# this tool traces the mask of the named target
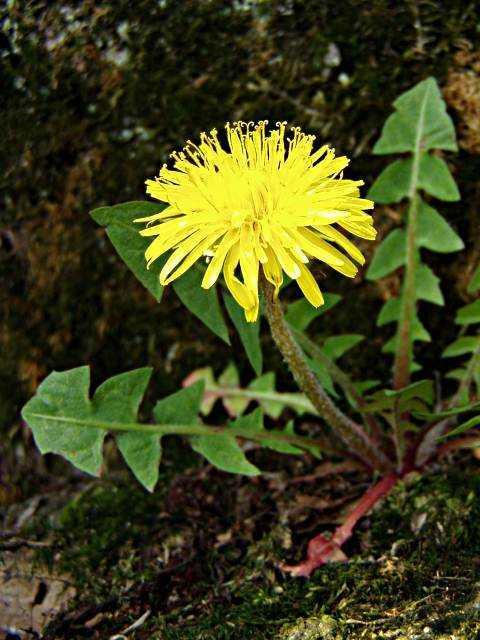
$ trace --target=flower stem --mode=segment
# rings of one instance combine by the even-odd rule
[[[292,327],[291,328],[292,334],[302,349],[317,361],[322,363],[330,374],[334,381],[338,383],[345,393],[350,396],[360,410],[366,406],[366,402],[362,396],[357,390],[349,376],[324,353],[321,348],[302,332]],[[383,434],[380,426],[374,416],[364,413],[363,420],[370,430],[371,435],[374,437],[375,441],[381,441]]]
[[[350,378],[321,350],[321,348],[302,332],[290,326],[290,329],[296,341],[305,352],[323,365],[331,375],[332,377],[355,402],[360,407],[364,406],[364,402],[362,397],[358,392]]]
[[[286,321],[280,304],[274,293],[274,287],[263,278],[260,282],[265,298],[265,310],[273,338],[278,348],[289,367],[299,387],[310,400],[318,412],[341,439],[349,448],[354,453],[370,468],[385,472],[391,470],[391,462],[370,438],[360,425],[353,421],[336,407],[319,383],[306,361],[303,353],[293,337],[290,329]]]
[[[461,437],[448,441],[440,446],[437,452],[437,457],[441,458],[449,453],[456,451],[460,449],[480,448],[480,434],[474,434],[465,435]]]

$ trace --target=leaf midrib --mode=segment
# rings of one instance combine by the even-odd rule
[[[133,422],[114,422],[45,414],[29,411],[24,414],[24,419],[31,424],[35,419],[66,424],[73,426],[94,428],[106,431],[117,431],[132,432],[163,436],[170,435],[203,436],[227,435],[235,437],[241,437],[251,440],[277,440],[305,447],[311,446],[320,447],[320,441],[306,437],[286,434],[273,430],[269,431],[265,430],[256,432],[252,430],[243,428],[204,425],[200,424],[145,424]]]

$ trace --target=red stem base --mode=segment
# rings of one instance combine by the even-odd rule
[[[335,561],[341,553],[341,547],[351,536],[354,529],[360,519],[365,516],[378,501],[389,494],[401,477],[393,473],[386,476],[380,481],[368,489],[346,518],[343,524],[336,529],[332,537],[328,539],[321,533],[310,540],[307,551],[307,558],[298,565],[282,565],[282,570],[294,576],[308,577],[317,568],[325,563]]]

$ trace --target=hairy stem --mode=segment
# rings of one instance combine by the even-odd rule
[[[338,383],[345,393],[349,395],[354,401],[360,410],[366,406],[365,401],[347,374],[334,362],[307,336],[303,332],[291,327],[292,334],[300,346],[312,357],[319,362],[323,364],[332,377],[334,381]],[[370,429],[371,433],[376,441],[380,441],[382,437],[382,430],[376,419],[370,414],[364,413],[362,416],[365,423]]]
[[[265,298],[265,310],[273,338],[278,348],[289,367],[299,387],[303,391],[326,422],[348,447],[354,453],[369,467],[385,472],[391,469],[391,463],[385,455],[361,427],[337,408],[323,389],[307,363],[303,353],[293,337],[290,329],[286,321],[280,304],[274,293],[274,287],[262,277],[261,285]]]

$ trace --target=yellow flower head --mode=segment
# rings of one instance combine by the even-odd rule
[[[201,286],[206,289],[214,285],[223,270],[226,285],[239,305],[243,307],[247,321],[256,321],[259,306],[258,285],[260,264],[267,280],[275,285],[277,294],[283,280],[283,272],[295,280],[310,303],[316,307],[324,303],[322,294],[307,265],[311,258],[319,259],[344,275],[353,277],[358,269],[345,253],[362,265],[365,260],[360,251],[339,229],[345,230],[356,236],[373,240],[376,234],[371,216],[363,211],[373,207],[373,202],[359,197],[359,187],[364,182],[343,179],[342,172],[349,162],[346,157],[335,157],[334,150],[326,146],[313,150],[315,136],[302,133],[299,128],[293,128],[291,136],[286,137],[286,123],[279,123],[268,133],[266,120],[257,124],[240,122],[226,125],[228,148],[224,149],[219,142],[216,130],[201,134],[199,145],[189,141],[182,152],[173,154],[174,168],[163,166],[157,179],[146,181],[148,194],[169,205],[161,212],[137,221],[150,223],[140,234],[155,237],[144,254],[149,265],[165,252],[172,251],[160,272],[160,281],[164,286],[182,275],[198,260],[206,255],[208,263]]]

